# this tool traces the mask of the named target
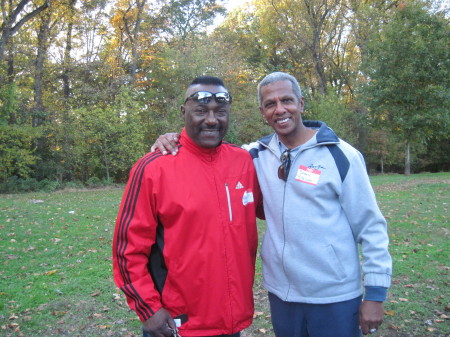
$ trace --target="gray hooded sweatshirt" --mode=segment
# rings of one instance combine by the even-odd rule
[[[294,150],[291,159],[292,163],[287,181],[278,178],[277,172],[283,147],[275,133],[243,147],[250,151],[256,168],[260,185],[264,196],[264,207],[267,228],[263,240],[261,253],[263,264],[263,284],[267,290],[286,302],[311,303],[320,304],[342,302],[363,295],[361,271],[364,277],[364,284],[366,289],[365,300],[384,301],[391,281],[392,263],[388,248],[387,224],[377,204],[361,153],[337,136],[325,123],[318,121],[304,121],[305,126],[318,130],[315,136]],[[362,264],[360,260],[360,251],[362,256]]]

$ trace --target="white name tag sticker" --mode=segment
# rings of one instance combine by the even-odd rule
[[[298,170],[295,178],[299,181],[309,184],[313,185],[317,185],[318,181],[320,177],[321,171],[314,169],[301,165]]]
[[[245,207],[248,203],[253,203],[254,201],[254,197],[252,192],[246,191],[245,191],[242,198],[242,202]]]

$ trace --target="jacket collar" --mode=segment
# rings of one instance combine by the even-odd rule
[[[302,123],[307,127],[318,130],[316,137],[318,145],[327,144],[332,144],[339,143],[339,139],[332,129],[328,127],[326,123],[321,121],[308,121],[306,120]],[[277,146],[277,138],[275,133],[274,133],[259,139],[258,142],[267,147],[271,148]]]
[[[182,129],[180,140],[180,144],[184,147],[189,151],[202,158],[208,161],[213,161],[217,156],[220,152],[222,147],[222,141],[217,147],[213,148],[207,148],[201,147],[194,142],[188,135],[185,129],[185,128]]]

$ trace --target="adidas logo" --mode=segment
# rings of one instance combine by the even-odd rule
[[[235,189],[242,189],[245,187],[240,183],[242,182],[238,182],[236,185]]]

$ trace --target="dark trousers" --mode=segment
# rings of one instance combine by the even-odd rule
[[[237,334],[229,335],[224,335],[208,336],[204,336],[207,337],[240,337],[240,333],[235,333]],[[150,334],[144,331],[143,332],[143,337],[153,337]]]
[[[362,333],[359,327],[359,308],[361,304],[362,298],[360,297],[347,301],[328,304],[312,304],[288,302],[283,301],[273,294],[269,293],[269,298],[272,322],[276,337],[362,337]]]

